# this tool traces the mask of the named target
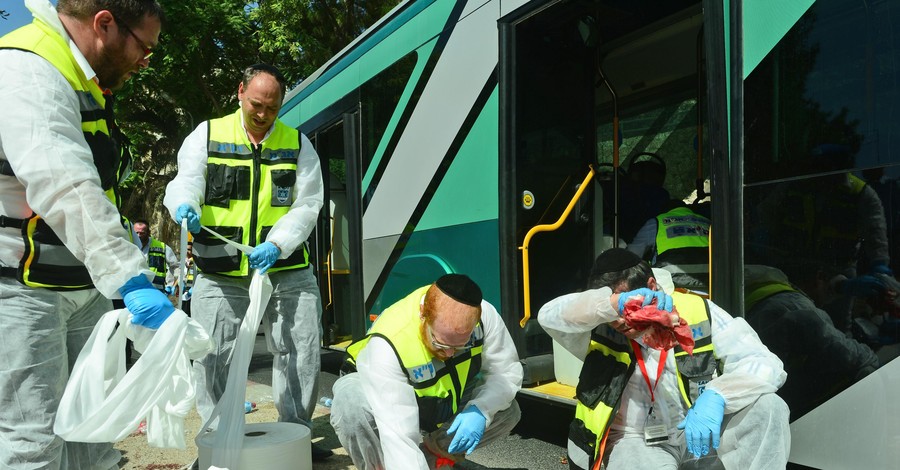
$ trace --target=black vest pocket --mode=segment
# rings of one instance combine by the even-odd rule
[[[274,207],[288,207],[292,205],[293,201],[293,188],[296,181],[296,170],[291,169],[287,170],[271,170],[272,183],[271,204]]]
[[[242,253],[224,242],[202,230],[194,236],[193,251],[195,263],[200,271],[208,273],[227,272],[237,270],[240,266]],[[209,228],[234,242],[241,243],[243,238],[243,229],[239,227],[230,227],[214,226]]]
[[[576,396],[579,401],[593,410],[600,401],[614,408],[618,402],[627,381],[633,370],[633,365],[629,366],[609,356],[605,355],[600,350],[593,350],[586,356],[576,389]]]
[[[431,432],[437,429],[439,425],[450,419],[453,415],[451,403],[452,397],[441,398],[435,397],[417,397],[417,402],[419,411],[420,429],[427,432]]]
[[[569,466],[570,470],[588,470],[593,467],[595,450],[595,446],[597,441],[597,435],[585,426],[581,420],[575,418],[570,425],[569,430],[569,437],[570,445],[574,444],[576,446],[589,456],[588,467],[583,468],[576,464],[572,458],[569,459]]]
[[[250,169],[242,166],[233,166],[212,163],[207,165],[207,170],[205,204],[217,207],[228,208],[231,200],[249,200],[251,191],[250,176]]]

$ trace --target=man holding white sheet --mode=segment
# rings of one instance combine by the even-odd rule
[[[285,79],[277,68],[265,63],[247,67],[238,86],[239,109],[230,115],[201,123],[185,140],[178,154],[178,174],[167,187],[164,203],[177,223],[187,220],[189,230],[194,234],[193,255],[198,271],[192,293],[192,317],[208,330],[216,343],[215,351],[194,364],[200,416],[207,421],[225,389],[234,343],[249,304],[249,286],[253,268],[269,275],[274,289],[263,320],[271,329],[269,348],[273,355],[273,394],[280,421],[309,425],[318,393],[318,377],[320,369],[321,307],[317,283],[309,264],[309,253],[305,242],[314,229],[323,201],[323,184],[318,156],[307,137],[277,119],[286,90]],[[200,229],[201,224],[237,243],[254,247],[249,256]],[[312,446],[313,460],[330,457],[331,451]]]

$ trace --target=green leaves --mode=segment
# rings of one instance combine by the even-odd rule
[[[279,67],[288,79],[289,89],[318,68],[396,4],[396,0],[349,1],[273,0],[250,1],[244,0],[160,0],[167,18],[149,67],[129,81],[117,96],[117,120],[132,143],[131,150],[134,157],[134,173],[123,193],[123,213],[128,216],[143,216],[156,221],[166,220],[161,203],[166,184],[174,177],[177,167],[176,155],[183,139],[203,121],[232,112],[237,106],[237,88],[244,68],[257,62],[267,62]]]

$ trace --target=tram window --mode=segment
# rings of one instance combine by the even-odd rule
[[[382,139],[411,75],[416,62],[417,55],[414,50],[363,84],[360,88],[360,95],[361,125],[362,175],[366,172]]]
[[[900,76],[893,25],[900,23],[900,10],[891,2],[860,2],[848,0],[817,0],[744,82],[744,254],[745,318],[756,329],[762,341],[783,360],[788,380],[778,393],[789,405],[793,421],[832,398],[898,355],[899,333],[878,327],[893,309],[885,297],[848,288],[847,281],[864,281],[886,262],[897,273],[900,241],[900,161],[894,140],[900,117],[894,110],[900,90]],[[759,295],[777,284],[783,290],[776,294]],[[829,421],[819,407],[818,422]],[[850,427],[848,433],[864,432]],[[874,424],[866,421],[863,430]]]
[[[745,169],[747,183],[755,183],[845,169],[861,169],[900,163],[895,141],[900,115],[895,109],[900,88],[900,78],[893,27],[900,19],[900,10],[886,2],[865,3],[847,0],[817,1],[745,80],[745,140]],[[841,162],[828,158],[836,152],[822,151],[828,145],[844,146],[849,153]],[[900,170],[893,169],[894,177],[900,176]]]

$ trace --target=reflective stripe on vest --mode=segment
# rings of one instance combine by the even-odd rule
[[[355,361],[372,336],[379,336],[389,343],[397,356],[408,382],[415,391],[419,413],[420,429],[429,432],[433,431],[457,412],[460,406],[472,396],[476,375],[480,372],[484,337],[483,326],[478,323],[470,338],[473,347],[467,351],[459,352],[447,361],[442,361],[431,354],[424,342],[422,335],[419,305],[430,285],[416,290],[384,311],[372,326],[366,337],[351,344],[347,349],[351,361]]]
[[[687,207],[678,207],[658,216],[657,221],[658,228],[656,239],[657,255],[654,266],[661,267],[675,274],[681,273],[702,275],[697,278],[705,283],[708,273],[708,257],[710,222],[707,218],[697,214]]]
[[[591,341],[576,389],[576,407],[575,418],[570,428],[569,440],[567,446],[570,464],[575,468],[591,469],[598,457],[599,445],[621,404],[621,395],[635,368],[633,352],[627,337],[605,324],[596,328],[591,335]],[[678,346],[674,348],[679,387],[685,405],[689,407],[701,387],[715,375],[717,365],[711,340],[711,328],[708,305],[701,297],[691,294],[676,292],[671,295],[676,309],[690,326],[695,342],[693,356],[689,355]]]
[[[121,154],[118,144],[110,135],[114,122],[112,111],[112,100],[107,98],[97,84],[86,77],[73,56],[67,41],[45,23],[35,18],[33,23],[22,27],[0,38],[0,48],[21,50],[37,54],[52,64],[64,77],[74,90],[78,99],[84,136],[91,150],[103,190],[110,196],[115,196],[113,188],[117,185],[117,173],[121,168]],[[17,279],[29,287],[42,287],[57,290],[73,290],[93,287],[90,276],[83,264],[64,246],[58,237],[36,213],[20,224],[25,244],[25,251],[18,268]]]
[[[149,267],[154,274],[153,284],[160,290],[164,290],[166,285],[167,264],[166,255],[166,245],[157,239],[151,238],[147,259]]]
[[[277,120],[268,138],[259,147],[251,144],[242,125],[240,109],[231,115],[208,122],[208,153],[205,200],[200,217],[201,224],[238,243],[255,246],[265,241],[270,230],[281,217],[288,213],[296,197],[294,190],[300,147],[300,133]],[[247,256],[204,231],[194,237],[193,252],[198,269],[202,272],[234,276],[247,276],[250,272]],[[277,260],[269,272],[308,267],[308,250],[304,242],[286,259]]]
[[[793,292],[797,291],[794,287],[788,284],[777,282],[772,282],[768,284],[753,288],[745,297],[745,312],[748,312],[759,302],[778,293],[785,292]]]

